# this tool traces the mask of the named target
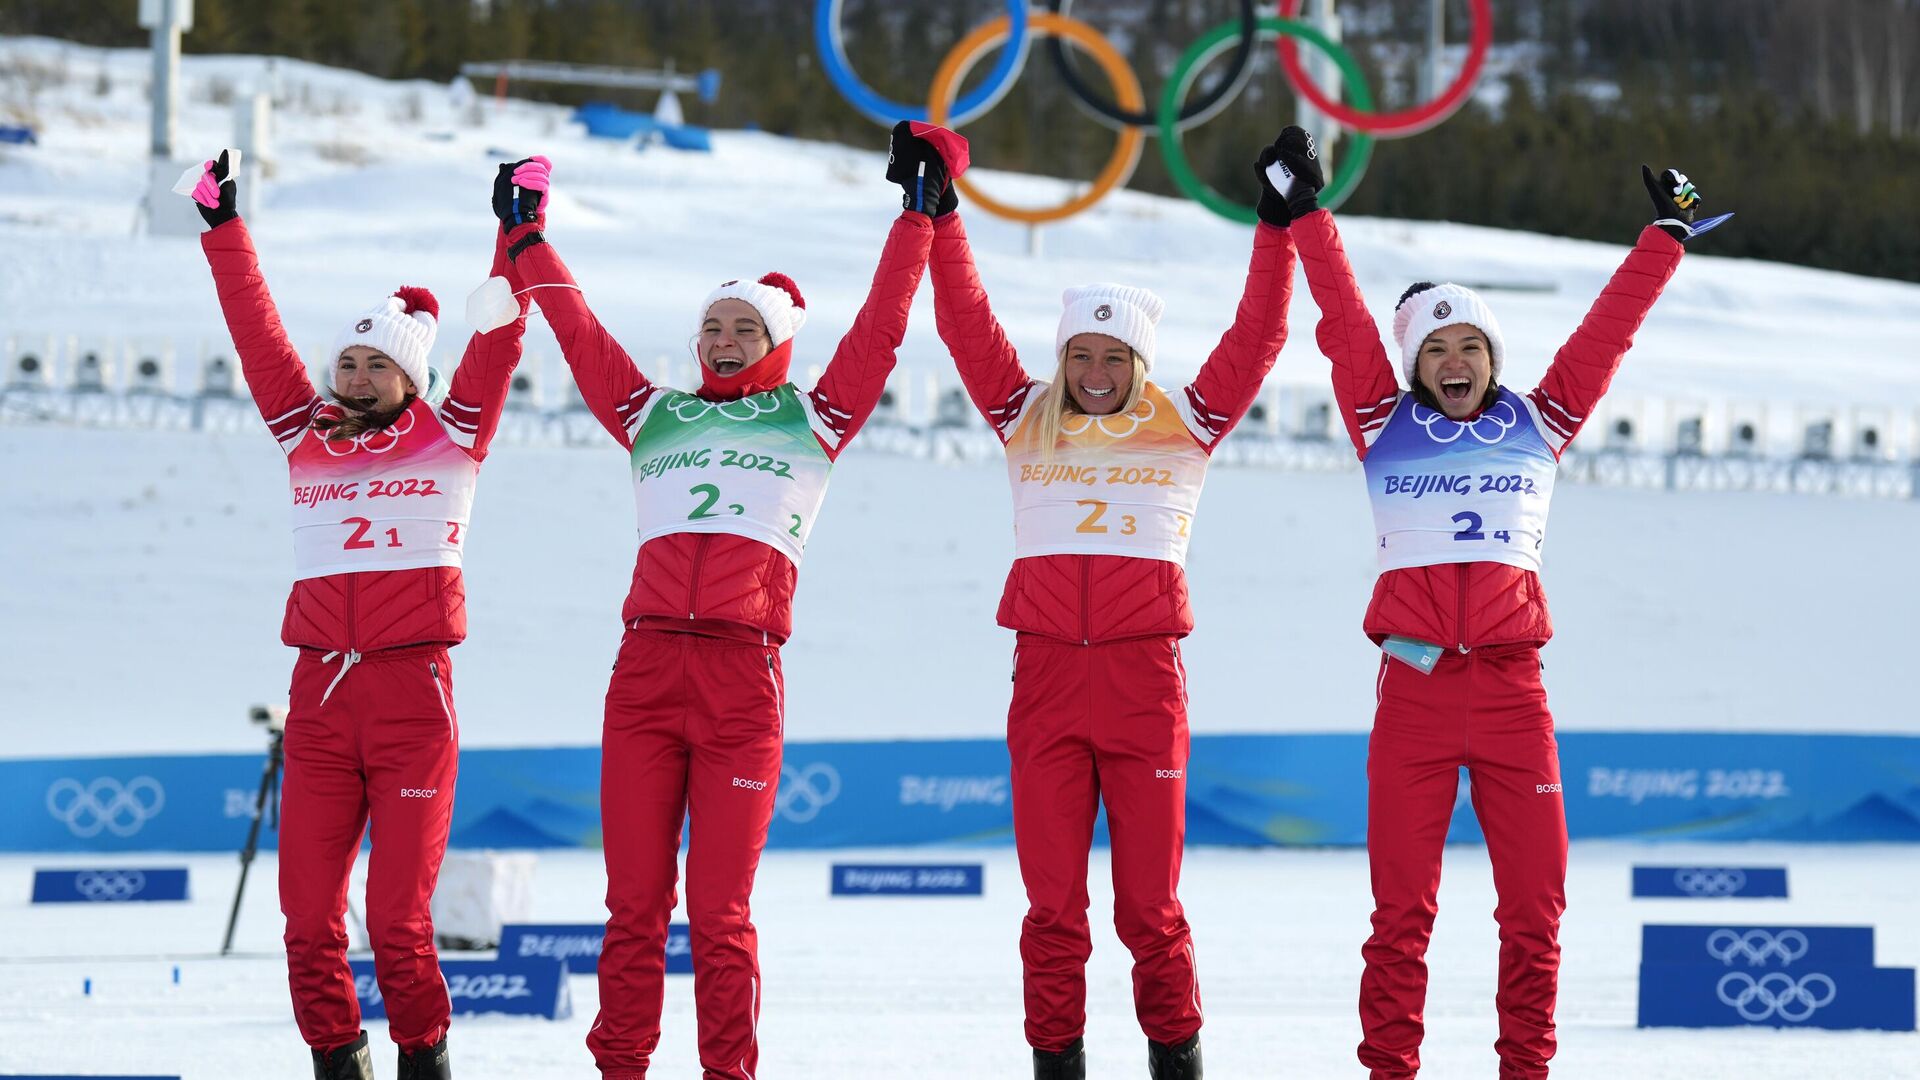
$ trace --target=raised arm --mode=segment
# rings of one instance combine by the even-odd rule
[[[1683,242],[1724,222],[1730,214],[1695,223],[1694,216],[1701,198],[1685,175],[1669,169],[1657,178],[1643,165],[1643,179],[1654,207],[1655,222],[1643,229],[1636,243],[1571,338],[1559,349],[1540,384],[1528,396],[1552,436],[1550,443],[1558,456],[1579,431],[1607,389],[1642,322],[1677,269],[1684,251]]]
[[[470,336],[464,355],[454,372],[447,397],[439,409],[439,415],[452,440],[466,449],[476,461],[484,458],[500,420],[514,371],[522,357],[525,323],[530,301],[507,258],[507,234],[495,230],[496,244],[491,276],[506,279],[517,295],[518,317],[500,327]]]
[[[212,227],[200,237],[247,386],[273,437],[288,454],[297,446],[315,411],[323,405],[302,361],[289,340],[266,285],[249,232],[235,210],[236,182],[229,174],[225,152],[216,162],[207,162],[194,197],[204,220]]]
[[[1024,369],[992,310],[974,264],[968,239],[957,211],[935,219],[931,263],[937,331],[953,357],[967,394],[1004,443],[1010,435],[1012,424],[1036,382]]]
[[[876,408],[905,334],[910,308],[925,268],[935,232],[925,214],[905,209],[892,224],[866,300],[809,397],[816,418],[815,433],[829,456],[836,459]]]
[[[1363,458],[1390,415],[1400,393],[1393,366],[1374,321],[1361,294],[1330,211],[1319,208],[1318,195],[1325,183],[1313,139],[1302,129],[1291,125],[1260,157],[1263,206],[1283,200],[1292,220],[1291,231],[1313,297],[1322,314],[1315,330],[1319,349],[1332,362],[1335,399],[1358,455]]]
[[[1248,275],[1234,320],[1185,392],[1192,422],[1190,429],[1209,452],[1242,419],[1253,403],[1285,340],[1295,263],[1295,248],[1288,228],[1263,221],[1257,224]]]
[[[518,280],[515,290],[526,289],[551,327],[582,396],[592,414],[623,447],[630,449],[644,408],[657,387],[641,373],[625,350],[613,339],[588,306],[573,276],[544,236],[544,203],[549,181],[544,157],[502,165],[495,182],[494,207],[503,224],[508,259]]]

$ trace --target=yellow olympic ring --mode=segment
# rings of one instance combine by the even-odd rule
[[[1051,208],[1030,209],[1003,204],[986,195],[964,177],[954,179],[957,187],[984,210],[1008,219],[1034,224],[1061,220],[1083,211],[1130,178],[1138,164],[1144,142],[1142,129],[1130,125],[1119,131],[1113,154],[1087,191],[1068,201]],[[1129,64],[1114,46],[1089,25],[1066,16],[1036,11],[1029,15],[1029,33],[1057,36],[1087,51],[1111,82],[1119,108],[1135,111],[1144,107],[1143,91]],[[930,123],[946,126],[956,89],[983,53],[1007,40],[1011,20],[1004,15],[980,27],[955,44],[932,79],[928,105]]]

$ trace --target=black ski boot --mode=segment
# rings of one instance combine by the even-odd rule
[[[1149,1075],[1152,1080],[1202,1080],[1202,1060],[1198,1032],[1182,1043],[1170,1045],[1149,1040]]]
[[[373,1080],[374,1076],[366,1031],[362,1031],[354,1042],[328,1051],[317,1049],[311,1050],[315,1080]]]
[[[1035,1080],[1086,1080],[1086,1064],[1083,1040],[1078,1038],[1070,1045],[1060,1052],[1050,1052],[1033,1049],[1034,1075]]]
[[[447,1042],[444,1037],[431,1047],[412,1052],[400,1051],[398,1062],[398,1080],[451,1080],[451,1070]]]

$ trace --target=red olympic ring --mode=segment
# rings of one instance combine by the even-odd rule
[[[1477,81],[1492,40],[1493,17],[1490,0],[1469,0],[1472,28],[1468,55],[1459,76],[1439,97],[1423,105],[1393,113],[1364,112],[1331,100],[1315,85],[1301,63],[1295,38],[1283,36],[1276,40],[1276,52],[1289,81],[1301,96],[1326,116],[1342,124],[1378,137],[1393,138],[1418,134],[1444,121],[1462,106]],[[1279,0],[1279,15],[1285,18],[1296,18],[1302,0]]]

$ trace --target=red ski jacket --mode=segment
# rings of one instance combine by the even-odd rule
[[[628,625],[782,644],[791,635],[796,566],[786,555],[759,540],[719,533],[669,533],[642,544],[621,618]],[[904,211],[892,225],[866,300],[809,397],[833,437],[814,432],[828,458],[835,461],[876,407],[905,333],[911,301],[924,271],[933,230],[924,215]],[[632,449],[636,419],[659,387],[645,376],[596,318],[577,287],[540,288],[533,296],[553,330],[590,412],[624,449]],[[574,286],[574,279],[550,243],[533,242],[514,257],[515,287]],[[508,242],[515,245],[537,230],[538,222],[517,227]]]
[[[288,598],[281,634],[285,645],[329,651],[370,651],[427,643],[455,645],[467,635],[464,584],[458,567],[429,568],[348,573],[295,581]],[[246,382],[257,407],[284,452],[291,454],[317,417],[341,415],[341,410],[320,396],[285,331],[265,283],[249,233],[237,217],[202,234],[202,244]],[[523,318],[488,334],[471,336],[445,401],[433,412],[450,439],[477,462],[483,459],[498,424],[513,371],[521,356]],[[496,245],[493,273],[502,274],[506,268],[504,237]]]
[[[1497,644],[1543,644],[1553,635],[1546,598],[1536,572],[1496,562],[1474,562],[1395,569],[1379,575],[1364,621],[1364,631],[1377,643],[1394,634],[1464,649]],[[1527,395],[1545,422],[1549,444],[1558,457],[1576,435],[1608,387],[1635,334],[1676,269],[1685,249],[1661,229],[1648,225],[1571,338],[1559,349],[1539,386]],[[1332,361],[1335,398],[1356,450],[1362,459],[1403,393],[1378,329],[1365,305],[1330,212],[1316,211],[1292,223],[1311,293],[1322,312],[1316,333],[1321,351]]]
[[[1185,574],[1180,565],[1164,560],[1112,555],[1059,554],[1016,559],[1007,578],[996,619],[1001,627],[1086,644],[1150,636],[1184,636],[1195,626]],[[1284,341],[1296,256],[1288,230],[1260,224],[1256,226],[1250,268],[1234,320],[1184,393],[1195,417],[1207,427],[1208,437],[1195,440],[1209,454],[1250,408]],[[932,264],[937,328],[954,358],[970,398],[1004,443],[1014,434],[1012,421],[1037,382],[1024,368],[990,308],[958,212],[935,220]]]

